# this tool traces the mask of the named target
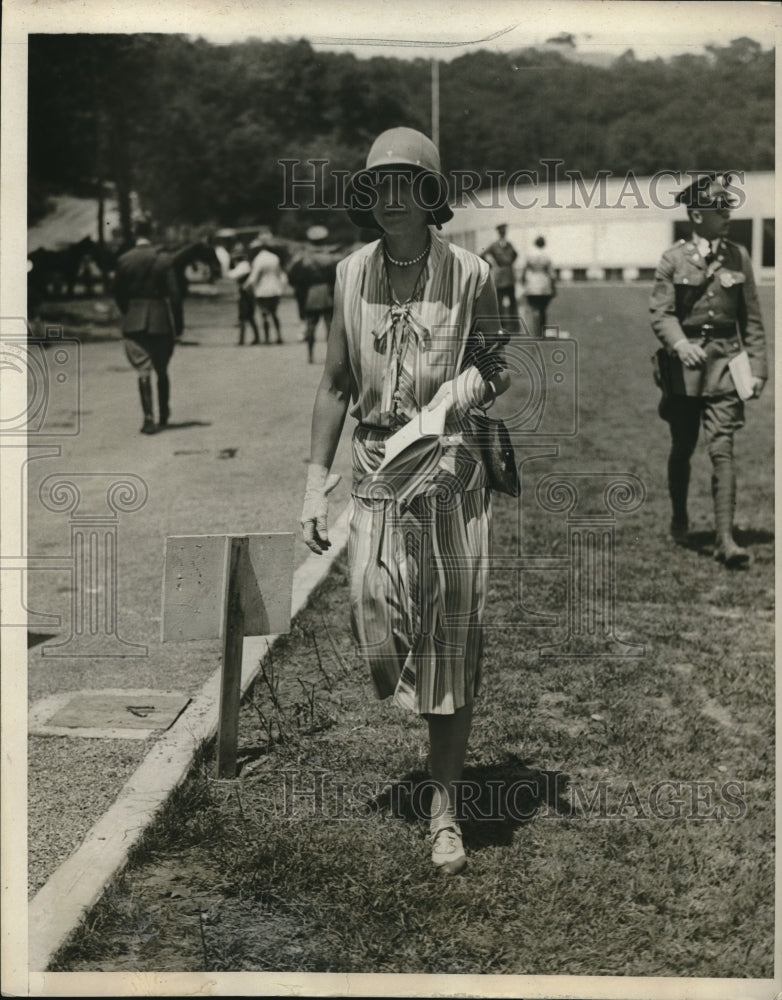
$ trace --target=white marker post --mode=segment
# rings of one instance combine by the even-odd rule
[[[172,536],[166,539],[163,597],[162,642],[216,638],[223,639],[223,645],[216,771],[217,778],[235,778],[241,689],[243,637],[283,634],[290,631],[294,545],[294,533],[271,534]]]

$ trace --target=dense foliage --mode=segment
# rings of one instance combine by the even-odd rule
[[[247,41],[223,46],[180,35],[92,35],[31,35],[29,42],[29,160],[31,221],[40,211],[46,193],[56,191],[95,193],[100,182],[115,184],[125,222],[129,220],[129,192],[137,190],[144,206],[163,222],[234,224],[266,223],[282,234],[296,235],[314,221],[336,222],[333,210],[279,211],[284,189],[280,159],[328,159],[330,169],[350,171],[360,166],[371,138],[385,128],[404,123],[430,132],[431,65],[426,59],[358,58],[351,54],[317,51],[306,41]],[[598,169],[650,173],[660,169],[729,168],[751,170],[774,168],[774,51],[742,37],[725,47],[709,46],[702,54],[641,61],[629,51],[608,66],[592,65],[553,51],[526,49],[510,55],[476,51],[440,65],[440,139],[444,162],[451,170],[506,171],[538,168],[544,158],[562,160],[562,167],[593,175]],[[334,203],[335,188],[329,183],[324,191],[324,204]]]

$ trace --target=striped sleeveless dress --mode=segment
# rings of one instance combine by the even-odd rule
[[[442,384],[459,374],[478,296],[490,275],[487,263],[459,247],[449,245],[432,233],[428,261],[411,302],[393,302],[380,241],[367,245],[339,263],[336,276],[342,291],[352,386],[351,415],[358,420],[352,441],[353,479],[349,545],[351,621],[359,652],[367,664],[378,699],[392,696],[397,705],[420,714],[449,714],[472,702],[479,686],[482,645],[481,623],[487,594],[491,505],[480,453],[457,433],[445,436],[442,454],[434,467],[425,468],[418,493],[406,502],[397,502],[373,474],[384,457],[385,440],[424,408]]]

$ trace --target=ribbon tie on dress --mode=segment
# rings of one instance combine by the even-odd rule
[[[414,385],[414,366],[409,363],[405,365],[409,340],[412,334],[420,349],[421,345],[429,346],[430,336],[428,329],[419,322],[412,309],[416,303],[410,301],[403,303],[392,303],[373,332],[376,351],[386,354],[387,364],[383,379],[383,390],[381,406],[381,416],[390,417],[394,414],[394,395],[398,390],[401,371],[405,369],[409,378],[408,387],[412,398]]]

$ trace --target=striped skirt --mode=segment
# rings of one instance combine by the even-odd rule
[[[352,625],[359,652],[368,666],[378,699],[393,696],[396,704],[420,714],[450,714],[472,702],[479,686],[482,645],[482,622],[488,585],[491,506],[489,490],[479,489],[466,491],[456,490],[415,497],[407,506],[388,499],[373,499],[354,495],[349,535],[350,591]]]

